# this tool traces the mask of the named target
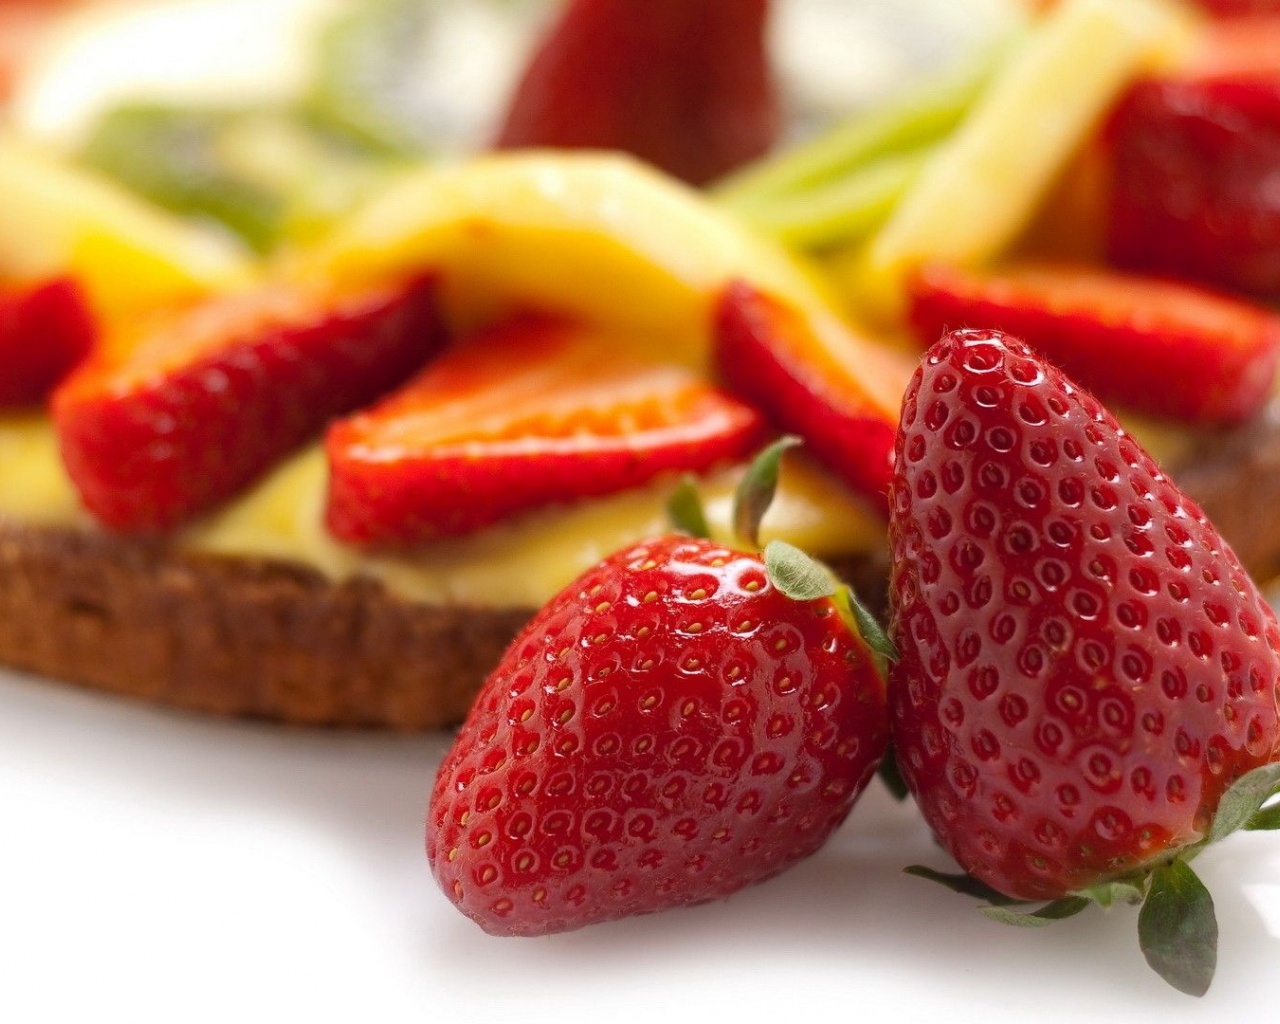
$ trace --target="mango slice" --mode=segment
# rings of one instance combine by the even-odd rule
[[[830,300],[812,270],[778,244],[759,236],[688,188],[624,156],[529,151],[495,155],[452,166],[415,169],[344,221],[316,250],[298,258],[293,273],[360,279],[435,267],[441,271],[445,312],[455,328],[470,329],[518,308],[570,315],[635,338],[647,354],[698,368],[707,365],[713,299],[727,281],[740,277],[804,310],[828,309]]]
[[[890,319],[901,311],[903,277],[912,267],[929,260],[972,265],[994,257],[1016,239],[1044,199],[1060,170],[1093,130],[1119,91],[1144,67],[1167,57],[1185,39],[1183,14],[1161,0],[1066,0],[1044,19],[1013,54],[964,121],[927,166],[868,249],[851,262],[855,290],[876,315]]]
[[[89,172],[82,171],[13,138],[0,138],[0,278],[32,278],[67,272],[82,281],[96,310],[109,320],[142,309],[241,284],[252,278],[252,265],[239,246],[223,236],[176,219]]]

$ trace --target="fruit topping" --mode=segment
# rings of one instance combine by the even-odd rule
[[[56,278],[32,286],[0,289],[0,407],[33,406],[42,402],[57,383],[90,352],[95,337],[96,325],[80,286],[70,278]]]
[[[87,509],[108,527],[122,531],[157,531],[180,525],[236,494],[283,456],[319,432],[330,419],[375,399],[411,374],[442,343],[432,280],[421,278],[406,283],[348,293],[307,291],[282,284],[213,299],[150,319],[128,334],[105,338],[98,354],[67,379],[52,398],[63,461]]]
[[[809,449],[859,493],[884,509],[892,465],[892,448],[901,396],[909,376],[909,368],[889,352],[864,340],[835,317],[807,316],[743,282],[735,282],[723,292],[716,318],[716,355],[719,371],[729,385],[783,428],[804,437]]]
[[[1120,104],[1109,126],[1113,164],[1108,247],[1111,260],[1122,267],[1185,277],[1268,297],[1280,296],[1280,216],[1273,198],[1274,171],[1280,163],[1280,74],[1269,78],[1151,79],[1135,85]]]
[[[894,638],[902,655],[890,675],[891,724],[899,768],[934,833],[961,866],[1000,900],[1050,900],[1041,910],[996,909],[995,916],[1033,925],[1075,912],[1094,902],[1147,900],[1140,921],[1143,946],[1151,965],[1182,991],[1202,993],[1212,976],[1216,935],[1211,902],[1186,862],[1207,843],[1250,821],[1280,778],[1274,762],[1280,754],[1280,628],[1270,607],[1213,526],[1099,403],[1016,339],[989,331],[957,331],[930,348],[906,395],[898,440],[890,525]]]
[[[780,872],[818,849],[846,817],[884,753],[888,730],[878,656],[853,621],[845,593],[813,562],[818,585],[805,591],[780,564],[797,564],[772,544],[766,557],[694,537],[665,536],[622,550],[590,570],[554,598],[526,627],[490,676],[437,776],[428,818],[427,851],[436,880],[459,909],[493,935],[538,935],[719,898]]]
[[[532,147],[615,149],[633,154],[684,180],[701,185],[766,152],[779,128],[779,111],[764,48],[770,0],[571,0],[529,63],[509,109],[497,143],[501,148]]]
[[[616,335],[562,321],[524,317],[479,332],[463,341],[380,404],[333,425],[326,440],[331,470],[328,524],[336,538],[357,544],[410,544],[471,531],[531,508],[626,490],[671,471],[701,471],[750,453],[761,435],[761,420],[753,410],[678,366],[643,362],[624,353]]]
[[[1117,402],[1133,410],[1173,418],[1192,424],[1238,423],[1256,413],[1269,397],[1280,352],[1280,319],[1270,311],[1241,300],[1175,282],[1077,266],[1022,264],[991,271],[968,271],[941,265],[927,266],[912,279],[911,319],[920,341],[927,347],[952,328],[991,328],[1015,335],[1105,400]]]

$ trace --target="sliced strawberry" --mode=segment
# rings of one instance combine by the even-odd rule
[[[1232,423],[1248,418],[1266,402],[1280,357],[1280,318],[1261,307],[1201,288],[1159,279],[1066,265],[1024,264],[992,272],[973,272],[936,264],[920,270],[912,284],[911,320],[923,345],[929,346],[951,328],[995,329],[1020,337],[1100,396],[1141,411],[1200,424]]]
[[[413,372],[442,342],[432,280],[420,280],[344,294],[273,285],[248,294],[214,298],[194,307],[166,315],[135,338],[114,340],[54,392],[53,409],[66,467],[86,507],[107,526],[122,531],[158,531],[189,520],[237,493],[284,455],[320,431],[329,419],[373,400]]]
[[[1207,32],[1204,43],[1175,76],[1139,81],[1116,108],[1107,130],[1112,163],[1108,250],[1111,261],[1122,267],[1184,277],[1268,297],[1280,296],[1280,207],[1275,200],[1274,180],[1280,167],[1280,16],[1221,23]]]
[[[617,149],[630,152],[695,185],[707,182],[766,152],[774,140],[781,119],[764,46],[769,0],[572,0],[526,68],[496,143],[502,148],[538,146]]]
[[[328,436],[331,483],[328,516],[330,531],[342,541],[367,544],[409,544],[472,531],[527,509],[625,490],[672,470],[700,471],[749,453],[762,433],[757,413],[680,368],[643,364],[618,353],[611,337],[561,322],[528,318],[517,320],[474,334],[377,407],[333,425]]]
[[[81,287],[71,278],[56,278],[28,287],[0,291],[0,408],[33,405],[42,402],[57,383],[89,353],[94,341],[96,325]]]
[[[892,451],[901,396],[911,372],[890,353],[862,340],[834,316],[817,321],[742,282],[734,282],[724,291],[717,310],[715,348],[719,372],[732,389],[768,415],[780,427],[804,437],[807,447],[853,488],[884,509],[893,460]]]

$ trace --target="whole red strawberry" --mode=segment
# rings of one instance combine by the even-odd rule
[[[1040,919],[1070,913],[1095,900],[1148,898],[1140,924],[1149,961],[1178,987],[1202,992],[1212,974],[1213,905],[1185,861],[1205,843],[1246,822],[1273,791],[1280,734],[1280,632],[1274,614],[1215,529],[1104,408],[1021,342],[993,331],[959,331],[946,336],[927,353],[904,398],[891,503],[893,632],[902,657],[891,672],[891,723],[900,771],[939,840],[971,875],[1007,898],[1059,900]],[[1190,976],[1168,966],[1188,950],[1156,925],[1170,906],[1194,926],[1203,960]]]
[[[845,817],[875,770],[887,741],[884,685],[867,646],[830,598],[795,601],[778,590],[760,557],[700,539],[669,535],[620,552],[579,578],[534,618],[489,679],[437,777],[429,815],[427,849],[436,879],[460,910],[494,935],[535,935],[717,898],[775,874],[818,849]]]

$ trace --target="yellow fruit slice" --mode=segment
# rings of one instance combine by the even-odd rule
[[[109,320],[148,307],[243,283],[252,276],[252,266],[238,245],[217,234],[182,221],[152,207],[106,181],[64,163],[13,138],[0,138],[0,277],[29,278],[69,272],[83,282],[96,309]]]
[[[1164,58],[1185,39],[1185,16],[1163,0],[1066,0],[1044,19],[1015,52],[950,140],[942,146],[866,251],[851,261],[855,292],[881,317],[893,317],[901,303],[904,274],[926,259],[966,264],[984,261],[1002,252],[1023,230],[1068,160],[1096,125],[1120,90],[1145,66]]]
[[[675,361],[697,366],[705,362],[710,334],[710,303],[730,278],[740,277],[804,310],[828,305],[813,272],[782,248],[709,204],[696,192],[623,156],[527,152],[488,156],[456,166],[414,170],[364,206],[294,268],[296,273],[348,279],[399,273],[419,267],[440,270],[446,311],[455,326],[468,327],[521,307],[576,316],[636,338]]]

